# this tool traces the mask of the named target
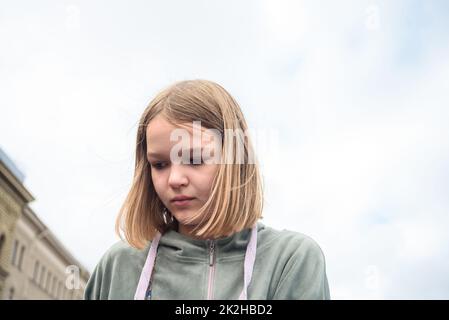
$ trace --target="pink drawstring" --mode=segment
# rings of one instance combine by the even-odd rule
[[[244,283],[243,290],[239,297],[239,300],[247,300],[247,289],[251,280],[255,261],[257,245],[257,225],[254,225],[251,232],[250,242],[247,246],[244,263]]]
[[[140,278],[135,295],[134,300],[144,300],[147,288],[150,281],[155,260],[158,246],[159,240],[161,236],[160,232],[157,232],[153,240],[144,266],[141,273]]]
[[[158,231],[152,242],[148,255],[141,273],[138,285],[135,293],[134,300],[145,300],[148,287],[149,287],[157,253],[157,249],[161,235]],[[251,281],[255,261],[257,246],[257,223],[255,223],[251,230],[250,240],[247,246],[246,251],[244,263],[244,280],[243,289],[239,297],[239,300],[247,300],[247,289]]]

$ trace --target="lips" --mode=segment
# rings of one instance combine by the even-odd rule
[[[182,208],[182,207],[186,207],[190,206],[190,205],[194,198],[189,198],[191,199],[177,200],[172,201],[172,204],[177,207]]]
[[[174,202],[190,200],[195,199],[192,197],[187,196],[182,195],[174,197],[171,201]]]

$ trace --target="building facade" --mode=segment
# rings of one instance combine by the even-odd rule
[[[23,175],[0,148],[0,299],[82,299],[85,286],[90,275],[86,269],[78,262],[38,217],[28,205],[34,198],[23,184]]]

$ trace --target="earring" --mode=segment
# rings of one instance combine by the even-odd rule
[[[174,219],[172,215],[168,213],[168,211],[166,207],[164,207],[163,212],[163,217],[165,224],[167,224],[172,223]]]

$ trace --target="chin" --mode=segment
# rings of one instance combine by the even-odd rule
[[[175,219],[177,220],[179,224],[185,225],[189,225],[192,226],[198,224],[194,222],[188,223],[187,222],[188,218],[192,217],[194,215],[188,214],[182,214],[176,213],[178,214],[174,214]]]
[[[186,213],[188,212],[182,213],[178,211],[179,212],[173,213],[174,218],[181,224],[184,224],[185,226],[186,222],[185,221],[192,216],[190,215],[192,214]]]

